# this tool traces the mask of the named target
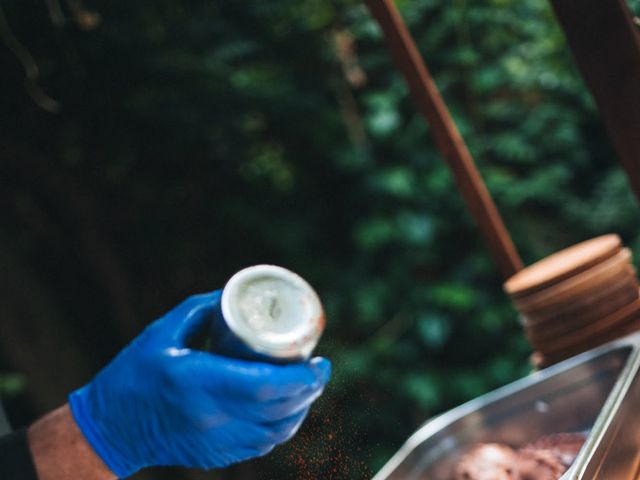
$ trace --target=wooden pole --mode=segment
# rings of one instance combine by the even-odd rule
[[[627,174],[636,197],[640,199],[640,34],[625,0],[550,0],[556,15],[566,35],[567,40],[586,83],[597,105],[609,136]]]
[[[10,425],[8,421],[3,408],[1,404],[0,405],[0,436],[4,435],[10,432],[11,430]]]
[[[524,267],[497,209],[451,116],[408,30],[392,0],[364,0],[383,31],[390,52],[396,65],[405,77],[415,104],[428,122],[437,147],[444,157],[454,177],[465,202],[480,229],[484,239],[505,280]]]

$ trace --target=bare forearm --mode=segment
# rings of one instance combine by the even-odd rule
[[[28,430],[28,437],[29,445],[37,471],[39,480],[75,480],[81,478],[85,480],[113,480],[117,478],[94,452],[78,428],[72,416],[69,406],[65,404],[34,423]]]

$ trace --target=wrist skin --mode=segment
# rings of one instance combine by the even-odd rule
[[[27,435],[29,446],[39,480],[75,480],[80,478],[84,480],[116,480],[117,478],[96,454],[88,443],[76,424],[67,403],[41,418],[28,428]]]

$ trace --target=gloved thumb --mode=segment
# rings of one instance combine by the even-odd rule
[[[205,327],[206,324],[211,322],[214,316],[214,313],[219,306],[221,291],[218,290],[213,292],[191,296],[162,317],[152,327],[169,345],[177,347],[184,347],[189,339]]]

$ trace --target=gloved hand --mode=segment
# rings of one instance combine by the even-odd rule
[[[330,374],[330,363],[327,359],[316,358],[306,363],[279,365],[238,360],[187,348],[186,341],[212,318],[221,296],[219,291],[191,297],[148,327],[87,385],[71,394],[69,402],[75,421],[94,450],[111,470],[122,479],[147,466],[184,466],[206,468],[224,467],[233,463],[265,454],[292,436],[302,423],[312,402],[321,394]]]

